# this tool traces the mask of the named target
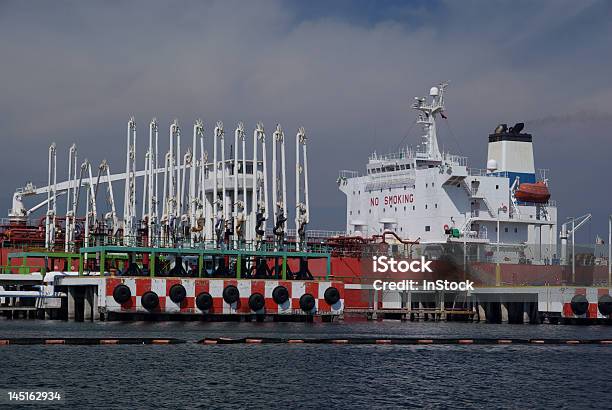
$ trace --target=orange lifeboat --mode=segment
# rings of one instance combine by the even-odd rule
[[[546,203],[549,199],[551,195],[549,190],[547,186],[544,182],[540,181],[535,183],[524,183],[520,184],[518,188],[514,194],[515,198],[519,201],[525,202],[542,203]]]

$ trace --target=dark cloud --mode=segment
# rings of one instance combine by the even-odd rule
[[[394,149],[403,140],[415,117],[409,108],[414,95],[424,95],[432,84],[450,79],[447,103],[450,127],[442,127],[441,143],[447,148],[469,156],[473,167],[483,167],[486,162],[486,137],[497,123],[536,119],[527,123],[534,134],[537,166],[549,169],[553,192],[560,204],[560,219],[594,209],[594,228],[603,233],[612,194],[598,185],[600,172],[607,176],[610,118],[592,118],[575,127],[564,127],[557,117],[572,113],[611,112],[610,58],[610,3],[603,1],[382,3],[383,10],[372,14],[358,4],[345,13],[336,9],[328,14],[323,2],[307,9],[298,4],[269,1],[245,2],[3,2],[0,6],[0,133],[3,145],[0,155],[2,174],[11,176],[0,181],[0,201],[10,206],[10,192],[30,179],[39,184],[46,180],[46,153],[49,142],[57,141],[62,165],[71,142],[77,141],[80,154],[95,163],[107,157],[115,171],[123,168],[124,128],[130,115],[137,116],[141,154],[144,150],[144,131],[151,117],[157,116],[165,131],[171,120],[177,116],[186,130],[198,116],[204,119],[209,136],[216,120],[223,120],[229,130],[242,119],[250,130],[261,119],[269,131],[280,121],[290,136],[303,124],[309,133],[314,227],[344,228],[344,198],[337,190],[334,177],[339,169],[363,169],[369,151]],[[584,142],[584,135],[598,140],[599,151]],[[417,143],[419,133],[414,127],[405,142]]]

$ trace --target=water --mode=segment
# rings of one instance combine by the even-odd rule
[[[512,345],[508,346],[458,345],[401,346],[385,345],[205,345],[189,343],[178,345],[45,346],[0,346],[1,388],[30,389],[60,389],[65,392],[67,403],[78,408],[242,408],[287,407],[344,408],[348,407],[511,408],[571,408],[582,407],[611,408],[609,387],[612,346],[599,345],[559,346]],[[208,337],[338,337],[359,336],[542,338],[612,338],[612,327],[591,327],[480,324],[383,322],[316,324],[296,323],[219,323],[185,322],[127,323],[122,322],[74,323],[51,321],[0,321],[0,337],[175,337],[193,341]]]

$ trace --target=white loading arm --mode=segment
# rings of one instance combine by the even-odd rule
[[[106,160],[103,160],[100,166],[100,170],[106,173],[108,196],[109,194],[109,201],[111,208],[111,213],[110,217],[111,217],[113,221],[113,225],[112,230],[114,236],[119,228],[119,222],[117,216],[114,198],[112,183],[110,171],[110,168]]]

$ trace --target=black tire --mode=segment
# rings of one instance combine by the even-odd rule
[[[333,287],[329,287],[324,293],[324,298],[325,300],[329,305],[333,305],[337,303],[340,299],[341,298],[340,293],[337,288]]]
[[[598,308],[601,314],[605,316],[611,315],[612,313],[612,296],[608,295],[603,295],[599,298],[598,303]]]
[[[583,315],[587,312],[589,307],[589,303],[587,299],[584,295],[575,295],[572,299],[570,304],[572,310],[574,314],[578,316]]]
[[[148,310],[152,310],[158,307],[159,305],[159,299],[158,295],[154,292],[150,291],[146,291],[142,296],[141,299],[141,303],[144,308]]]
[[[223,298],[226,303],[231,304],[235,303],[239,301],[240,295],[239,291],[237,287],[232,285],[228,285],[223,291]]]
[[[301,296],[299,302],[300,308],[305,312],[310,312],[315,308],[316,304],[315,298],[310,294],[309,295],[308,293]]]
[[[171,301],[177,304],[180,304],[186,297],[187,296],[185,287],[181,284],[175,284],[170,288],[169,292],[169,296]]]
[[[203,292],[199,294],[198,294],[196,298],[196,307],[202,311],[207,311],[211,309],[213,305],[213,300],[212,296],[208,293],[207,292]]]
[[[113,298],[117,303],[122,304],[126,303],[127,302],[131,299],[131,292],[128,286],[127,286],[123,284],[118,284],[113,291]]]
[[[282,286],[278,285],[280,286],[275,287],[272,293],[272,297],[275,303],[279,305],[281,305],[287,302],[289,298],[289,293],[286,287]]]
[[[254,293],[249,297],[248,304],[251,310],[256,312],[262,310],[265,306],[265,300],[264,296],[260,293]]]

